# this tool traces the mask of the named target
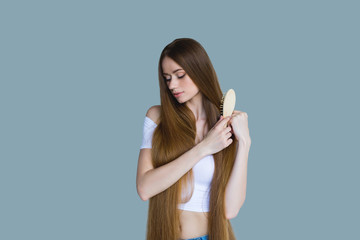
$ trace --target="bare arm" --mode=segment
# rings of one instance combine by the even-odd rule
[[[186,173],[199,161],[206,156],[206,153],[200,141],[200,143],[174,160],[162,166],[157,168],[153,168],[142,173],[141,169],[140,164],[138,165],[137,190],[139,195],[141,199],[145,201],[170,187],[175,183]],[[151,149],[140,149],[139,163],[143,159],[147,159],[148,162],[151,157]]]
[[[192,148],[174,160],[160,167],[156,168],[152,165],[151,153],[152,149],[146,148],[140,150],[137,173],[136,183],[137,187],[137,191],[141,199],[145,201],[170,187],[175,183],[195,165],[199,161],[206,156],[217,152],[228,146],[232,141],[230,137],[230,127],[224,128],[225,124],[230,118],[228,117],[218,121],[203,140]],[[155,106],[150,108],[147,114],[148,117],[156,120],[159,115],[159,106]]]
[[[238,143],[236,156],[234,165],[228,182],[226,188],[225,194],[226,218],[231,219],[236,217],[245,200],[246,195],[247,177],[247,171],[248,157],[251,144],[251,140],[249,138],[246,142],[241,140]]]
[[[230,177],[226,187],[225,194],[225,206],[226,218],[231,219],[236,217],[245,200],[246,195],[247,175],[248,156],[250,151],[251,141],[248,125],[248,117],[246,112],[234,110],[232,117],[231,125],[235,136],[238,140],[237,145],[237,151],[233,168],[232,169]]]

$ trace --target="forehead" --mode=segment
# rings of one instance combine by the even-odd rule
[[[182,69],[182,67],[175,62],[175,61],[170,58],[166,56],[166,58],[165,56],[162,62],[162,65],[163,73],[174,73],[172,72],[178,69]]]

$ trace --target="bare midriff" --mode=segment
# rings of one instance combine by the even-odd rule
[[[180,217],[181,233],[180,238],[183,239],[187,239],[199,237],[208,234],[208,212],[197,212],[184,210],[180,210]]]

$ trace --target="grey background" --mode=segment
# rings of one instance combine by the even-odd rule
[[[160,103],[157,70],[158,59],[162,49],[175,38],[190,37],[200,42],[208,52],[219,78],[223,91],[233,87],[238,95],[236,109],[248,112],[250,134],[252,138],[248,167],[248,180],[246,200],[237,217],[231,220],[237,239],[359,239],[358,223],[359,217],[359,137],[359,20],[359,1],[283,1],[230,1],[221,3],[208,1],[80,1],[1,1],[0,6],[0,196],[0,239],[145,239],[148,203],[140,199],[136,191],[136,171],[144,117],[149,107]]]

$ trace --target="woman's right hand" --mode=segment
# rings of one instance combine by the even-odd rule
[[[205,137],[201,142],[202,146],[204,150],[207,155],[214,154],[229,146],[233,141],[231,138],[232,135],[230,126],[226,127],[225,127],[227,123],[230,119],[232,117],[228,116],[230,117],[220,118],[219,120],[209,131]]]

